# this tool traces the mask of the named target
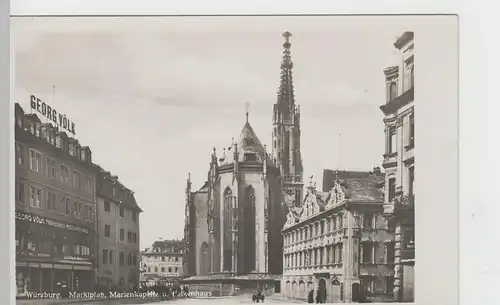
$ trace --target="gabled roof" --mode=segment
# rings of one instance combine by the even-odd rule
[[[255,153],[259,162],[263,162],[265,158],[266,154],[265,150],[263,146],[254,131],[249,122],[246,122],[240,134],[240,137],[238,141],[238,145],[239,159],[240,162],[244,161],[244,153]]]

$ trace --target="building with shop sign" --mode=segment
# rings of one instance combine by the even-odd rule
[[[328,192],[317,191],[313,178],[309,183],[303,204],[289,211],[283,231],[284,248],[283,257],[284,263],[281,293],[285,298],[306,300],[312,290],[315,301],[319,289],[327,302],[340,303],[359,302],[363,297],[377,301],[391,300],[393,288],[394,241],[393,226],[383,216],[383,175],[378,167],[372,172],[338,172],[333,180],[325,183],[332,186]]]
[[[387,219],[396,222],[396,228],[394,294],[394,301],[414,302],[415,232],[415,214],[414,210],[415,196],[415,180],[414,151],[415,141],[414,108],[414,32],[404,32],[393,45],[401,52],[401,59],[399,65],[386,68],[384,71],[386,84],[386,101],[380,108],[384,114],[385,132],[386,138],[385,152],[383,156],[383,166],[386,172],[384,210]]]
[[[31,95],[31,108],[34,113],[26,113],[19,104],[15,103],[15,230],[16,252],[16,275],[17,295],[21,297],[27,292],[47,292],[92,291],[94,287],[96,260],[95,216],[96,212],[95,179],[98,169],[92,162],[92,153],[89,147],[81,145],[77,139],[68,135],[63,129],[70,129],[74,134],[74,125],[60,115],[61,121],[57,120],[57,112],[39,99]],[[48,123],[42,122],[43,116],[51,117]],[[53,123],[61,122],[61,126]]]
[[[176,283],[183,277],[183,255],[185,248],[185,244],[179,240],[160,240],[153,243],[152,247],[146,249],[141,254],[141,286],[170,285]]]
[[[96,279],[100,289],[107,291],[111,289],[122,291],[130,290],[138,287],[140,274],[140,250],[139,246],[140,242],[139,238],[140,234],[139,217],[142,211],[136,201],[133,191],[123,185],[117,176],[112,175],[111,173],[101,168],[96,178],[97,210],[98,255]]]

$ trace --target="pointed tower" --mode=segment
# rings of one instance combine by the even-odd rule
[[[295,200],[295,204],[300,204],[303,196],[303,169],[300,148],[300,137],[301,133],[300,126],[300,107],[295,105],[293,80],[292,73],[293,64],[290,51],[291,45],[290,41],[291,33],[286,31],[283,35],[285,39],[283,46],[283,56],[281,64],[281,74],[280,85],[278,91],[277,102],[274,106],[273,117],[273,143],[272,152],[279,168],[283,179],[283,187],[286,193],[293,196]]]

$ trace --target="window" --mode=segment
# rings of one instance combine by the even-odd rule
[[[410,72],[410,88],[414,87],[414,66],[412,66]]]
[[[109,264],[113,264],[113,252],[111,249],[109,252]]]
[[[25,188],[24,184],[20,182],[16,182],[15,187],[15,197],[16,203],[24,204],[26,203],[25,198]]]
[[[120,216],[120,217],[124,217],[125,212],[123,207],[120,206],[120,212],[119,210]]]
[[[374,215],[371,213],[366,213],[363,218],[363,228],[366,229],[373,229],[373,221]]]
[[[394,178],[390,178],[389,181],[388,189],[388,193],[389,199],[388,197],[389,202],[392,202],[394,200],[396,193],[396,179]]]
[[[255,153],[245,153],[244,156],[244,161],[248,162],[252,162],[257,161],[257,157]]]
[[[102,264],[105,265],[108,263],[108,250],[102,250]]]
[[[128,256],[128,265],[131,266],[132,264],[132,256],[130,253]]]
[[[69,183],[70,179],[70,172],[69,168],[65,165],[61,165],[61,182],[68,183]]]
[[[105,224],[104,227],[104,233],[105,237],[110,237],[110,225]]]
[[[127,242],[130,243],[131,243],[132,239],[132,234],[129,230],[129,232],[127,232]]]
[[[19,145],[21,144],[16,143],[16,145],[15,150],[16,148],[15,155],[17,164],[24,166],[24,151],[23,146]]]
[[[120,236],[120,241],[124,241],[124,229],[122,229],[124,228],[120,229],[120,234],[119,232]]]
[[[31,186],[30,191],[30,204],[32,207],[36,207],[40,208],[41,206],[42,193],[42,189],[41,189],[37,187]]]
[[[106,212],[110,212],[110,203],[109,201],[105,201],[104,204],[104,211]]]
[[[374,281],[371,279],[362,279],[361,281],[361,285],[364,292],[368,294],[370,294],[374,292]]]
[[[112,192],[114,197],[115,195],[116,197],[116,189],[114,186]]]
[[[86,192],[91,195],[93,194],[92,180],[93,179],[89,177],[87,180],[86,185]]]
[[[75,156],[75,145],[70,143],[69,146],[69,153],[71,156]]]
[[[175,267],[175,272],[177,273],[179,269],[177,268],[179,267]]]
[[[391,243],[386,243],[386,263],[389,264],[394,264],[395,256],[395,246],[393,242],[389,242]]]
[[[80,189],[81,187],[81,174],[79,172],[75,171],[73,171],[73,187]]]
[[[51,159],[48,157],[46,157],[46,166],[47,176],[52,178],[55,179],[56,177],[55,161]]]
[[[163,267],[161,267],[161,272],[165,272],[165,268]]]
[[[373,263],[374,252],[374,248],[373,243],[369,242],[367,242],[363,244],[363,249],[362,262],[365,263]]]
[[[341,263],[343,262],[343,252],[342,254],[343,248],[343,244],[341,244],[343,243],[339,244],[338,262]]]
[[[168,269],[169,274],[170,273],[172,272],[172,268],[170,266]]]
[[[409,145],[413,146],[414,144],[415,127],[414,124],[414,114],[411,114],[409,117],[410,124],[409,129]]]
[[[392,276],[387,276],[385,280],[386,280],[385,284],[385,293],[389,295],[391,295],[393,294],[394,284],[394,277]]]
[[[137,222],[137,212],[133,211],[132,210],[131,216],[132,214],[132,220],[135,222]]]
[[[409,171],[409,190],[408,192],[410,196],[414,195],[414,178],[415,180],[414,173],[414,166],[413,166],[408,169]]]
[[[122,251],[119,256],[119,263],[122,267],[124,264],[124,254]]]
[[[70,216],[71,214],[71,207],[69,198],[65,198],[65,215]]]
[[[165,261],[165,257],[162,257],[162,261]]]
[[[134,255],[132,257],[132,264],[134,267],[137,263],[137,257],[138,256]]]
[[[178,262],[179,261],[179,257],[175,257],[175,261]]]
[[[56,211],[57,209],[56,195],[55,194],[51,192],[47,192],[47,197],[46,201],[47,209],[48,209],[52,211]]]
[[[82,204],[79,202],[74,202],[74,209],[73,214],[75,218],[81,218],[81,216]]]
[[[397,142],[396,135],[396,128],[395,126],[391,126],[388,130],[389,133],[387,149],[388,149],[387,153],[389,154],[397,152],[396,146]]]
[[[158,267],[155,267],[155,273],[159,272],[158,271]]]
[[[94,221],[94,210],[92,206],[87,206],[86,215],[87,215],[85,220],[92,222]]]
[[[33,150],[30,150],[30,169],[34,171],[41,171],[42,167],[41,168],[42,158],[41,154]]]
[[[398,96],[398,92],[397,83],[395,82],[391,82],[389,86],[389,97],[388,102],[392,101],[393,100]]]

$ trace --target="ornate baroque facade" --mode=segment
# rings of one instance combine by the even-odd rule
[[[394,301],[414,301],[414,271],[415,257],[414,220],[415,184],[414,149],[415,139],[414,130],[414,58],[413,51],[414,47],[413,32],[406,32],[393,44],[401,53],[401,65],[386,68],[384,71],[386,82],[387,96],[386,103],[380,107],[385,116],[386,150],[384,157],[383,166],[386,172],[384,209],[385,215],[388,219],[395,221],[396,227],[394,294]]]
[[[361,294],[378,301],[389,299],[392,294],[393,272],[393,227],[383,217],[383,193],[380,189],[383,184],[380,172],[375,171],[359,177],[359,172],[354,175],[348,172],[342,172],[348,176],[358,176],[354,178],[343,179],[339,177],[333,181],[333,187],[327,192],[316,191],[315,182],[311,178],[303,204],[289,212],[283,229],[284,249],[284,269],[281,287],[282,295],[289,298],[307,300],[309,292],[313,289],[315,298],[318,288],[326,291],[326,302],[347,303],[359,301]]]

